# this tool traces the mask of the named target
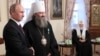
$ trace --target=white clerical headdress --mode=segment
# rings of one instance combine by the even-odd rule
[[[81,20],[80,19],[79,24],[83,24],[83,21]]]
[[[27,21],[32,20],[33,13],[34,14],[40,12],[45,12],[45,5],[44,1],[37,1],[33,3],[32,4],[31,9],[28,16]]]
[[[32,4],[33,11],[33,15],[35,13],[41,12],[45,12],[45,6],[44,1],[38,1]]]

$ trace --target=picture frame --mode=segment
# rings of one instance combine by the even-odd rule
[[[100,5],[96,4],[93,4],[91,8],[91,15],[92,13],[91,18],[91,26],[100,26]]]
[[[63,0],[51,0],[51,5],[50,14],[50,18],[53,19],[63,19],[64,15],[63,17],[63,10],[64,12],[63,7],[63,2],[64,4]]]

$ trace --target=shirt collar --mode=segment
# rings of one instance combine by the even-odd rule
[[[17,23],[17,25],[20,25],[21,23],[12,18],[10,19]]]

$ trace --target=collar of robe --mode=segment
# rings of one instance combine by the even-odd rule
[[[76,29],[77,35],[78,37],[84,39],[85,39],[86,34],[84,33],[86,33],[86,29],[84,27],[83,29],[78,28]],[[82,30],[82,33],[81,31]]]

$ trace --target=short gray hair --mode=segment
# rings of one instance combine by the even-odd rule
[[[14,3],[16,4],[12,4],[10,7],[10,15],[12,11],[13,12],[14,12],[16,7],[18,4],[19,3]]]

